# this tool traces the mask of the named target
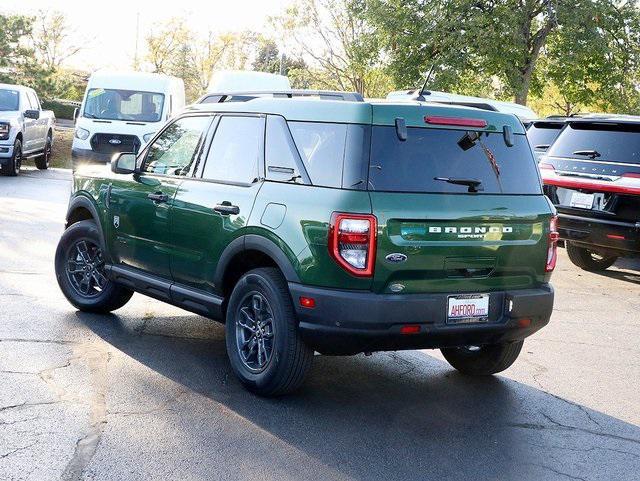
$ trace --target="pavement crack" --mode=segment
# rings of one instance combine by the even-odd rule
[[[18,404],[0,407],[0,412],[3,412],[13,410],[20,410],[33,407],[56,404],[61,401],[47,401],[45,402],[40,402],[28,403],[26,402]]]
[[[571,479],[582,481],[587,481],[586,478],[581,477],[572,475],[556,469],[547,465],[534,463],[527,463],[533,466],[542,468],[564,477]]]
[[[38,444],[39,441],[34,441],[34,442],[28,445],[19,447],[9,451],[6,453],[0,453],[0,459],[3,459],[8,457],[16,453],[30,448],[37,444]]]
[[[79,359],[83,359],[89,368],[91,389],[90,408],[90,425],[85,434],[77,441],[73,456],[67,464],[61,477],[61,481],[80,481],[84,471],[93,457],[99,444],[104,426],[106,422],[106,394],[108,385],[107,380],[108,363],[110,359],[110,353],[104,349],[88,346],[83,346],[76,349]]]

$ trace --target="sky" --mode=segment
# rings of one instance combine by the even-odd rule
[[[280,14],[292,0],[229,0],[225,1],[213,0],[180,0],[173,2],[158,0],[105,0],[101,2],[88,0],[6,0],[0,4],[0,13],[17,13],[27,15],[34,15],[40,10],[57,10],[64,13],[74,32],[74,37],[85,46],[79,53],[67,62],[68,67],[91,71],[100,68],[130,68],[135,51],[136,37],[136,22],[139,13],[139,51],[144,45],[144,39],[154,26],[173,17],[184,17],[193,29],[204,34],[209,31],[218,32],[250,29],[258,32],[269,33],[265,24],[268,17]]]

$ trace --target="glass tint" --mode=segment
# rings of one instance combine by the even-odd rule
[[[640,124],[590,123],[575,122],[568,125],[549,150],[548,155],[553,156],[574,158],[584,160],[596,160],[640,164]],[[581,151],[587,155],[575,154]]]
[[[527,131],[527,135],[530,145],[535,148],[543,149],[543,146],[550,146],[559,134],[563,125],[555,123],[536,122],[531,125]]]
[[[258,176],[258,164],[262,148],[264,119],[257,117],[243,117],[223,116],[220,120],[208,153],[203,173],[203,178],[227,182],[252,183]]]
[[[448,193],[468,193],[468,185],[458,185],[435,179],[439,178],[475,180],[481,182],[480,194],[541,194],[541,188],[536,164],[525,135],[514,135],[514,146],[507,147],[502,133],[480,133],[479,139],[472,139],[477,132],[467,132],[460,130],[409,128],[407,141],[399,141],[395,127],[374,126],[372,132],[369,189],[378,191]]]
[[[343,163],[347,133],[347,124],[300,122],[289,122],[289,126],[295,142],[313,185],[342,188],[342,177]]]
[[[191,166],[195,160],[204,131],[210,121],[210,117],[186,117],[171,123],[149,147],[141,171],[157,174],[185,176],[189,171]]]
[[[164,102],[164,95],[159,93],[113,89],[102,89],[98,88],[89,90],[85,104],[83,116],[88,118],[148,122],[155,122],[160,121]]]
[[[19,92],[16,90],[0,89],[0,111],[19,111]]]
[[[300,159],[295,145],[292,139],[286,122],[282,117],[276,116],[268,116],[267,121],[265,151],[265,155],[267,171],[266,174],[267,179],[281,182],[294,181],[303,181],[299,166]]]

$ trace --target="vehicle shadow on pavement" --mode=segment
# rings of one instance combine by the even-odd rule
[[[179,384],[186,392],[202,396],[207,410],[198,409],[181,399],[174,400],[172,429],[184,431],[180,446],[210,467],[217,463],[217,473],[229,469],[230,455],[263,471],[256,479],[346,479],[374,481],[438,479],[455,480],[547,480],[551,479],[632,480],[640,470],[640,428],[527,385],[503,377],[469,378],[458,374],[446,364],[419,351],[379,353],[372,356],[336,357],[317,356],[310,377],[300,393],[277,399],[263,399],[245,391],[236,380],[227,361],[222,326],[212,327],[212,339],[198,340],[145,334],[132,330],[118,315],[100,316],[76,313],[77,320],[119,351],[152,370],[149,377],[157,373]],[[222,430],[230,447],[221,454],[218,437]],[[310,470],[300,460],[313,460],[318,470]],[[226,479],[253,479],[248,475],[232,475]],[[187,332],[190,317],[181,318]],[[126,457],[126,446],[116,446],[122,453]],[[147,323],[168,321],[156,317]]]
[[[630,259],[620,259],[609,269],[602,271],[595,272],[595,274],[614,279],[628,282],[640,285],[640,259]]]

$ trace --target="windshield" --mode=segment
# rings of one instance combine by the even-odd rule
[[[19,92],[16,90],[0,89],[0,111],[19,111]]]
[[[487,194],[541,194],[541,188],[536,164],[525,135],[513,135],[513,147],[507,146],[502,132],[498,133],[422,128],[408,128],[407,141],[399,140],[396,127],[375,126],[372,133],[369,180],[369,190],[397,192],[448,193],[464,193],[475,192]]]
[[[536,122],[531,125],[527,131],[527,136],[532,147],[539,150],[544,150],[548,148],[558,136],[563,125],[562,124],[545,122]]]
[[[83,117],[108,120],[118,120],[148,122],[156,122],[161,120],[162,111],[164,100],[164,95],[159,93],[127,90],[97,88],[89,90],[85,104]]]
[[[559,157],[565,157],[583,160],[592,160],[640,164],[640,124],[590,123],[582,123],[576,122],[568,125],[550,149],[547,155]]]

